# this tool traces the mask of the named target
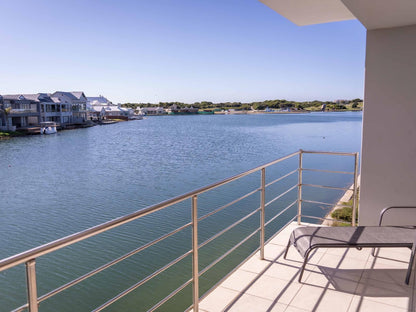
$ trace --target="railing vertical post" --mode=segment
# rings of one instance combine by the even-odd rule
[[[357,195],[358,183],[358,153],[355,153],[355,159],[354,176],[354,180],[353,197],[353,201],[352,220],[352,226],[356,226],[356,219],[358,194]]]
[[[260,221],[260,259],[264,261],[264,253],[265,233],[265,168],[262,168],[261,171],[261,200]]]
[[[193,227],[192,234],[192,239],[193,261],[193,273],[192,271],[193,279],[193,312],[199,312],[199,275],[198,252],[198,215],[197,210],[198,212],[197,201],[197,195],[192,196],[192,223]]]
[[[298,211],[297,222],[299,226],[301,224],[302,204],[302,171],[303,155],[303,151],[301,148],[299,151],[299,158],[298,177]]]
[[[33,259],[26,262],[26,272],[27,286],[28,300],[29,312],[38,312],[38,306],[37,291],[36,278],[35,259]]]

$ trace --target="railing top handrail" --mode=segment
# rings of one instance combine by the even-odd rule
[[[338,152],[318,151],[314,151],[300,150],[300,152],[310,154],[323,154],[328,155],[345,156],[355,156],[359,154],[358,152]]]
[[[27,261],[49,253],[96,235],[129,222],[133,221],[148,214],[155,212],[169,206],[183,201],[187,199],[213,189],[233,181],[270,166],[300,154],[301,150],[293,153],[252,169],[223,180],[198,189],[170,199],[121,217],[116,218],[107,222],[101,224],[42,245],[4,259],[0,260],[0,272],[23,263]]]

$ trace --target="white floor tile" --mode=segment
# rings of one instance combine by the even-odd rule
[[[288,305],[311,311],[336,311],[338,312],[347,311],[353,297],[353,295],[319,287],[307,285],[303,285],[295,297]]]
[[[226,288],[220,287],[216,289],[204,299],[201,302],[199,306],[202,309],[209,312],[213,312],[222,311],[237,295],[238,297],[239,292],[231,290]]]
[[[287,304],[294,298],[296,294],[302,286],[301,284],[292,283],[288,283],[287,281],[263,275],[246,291],[246,293],[252,295],[280,303]]]
[[[255,281],[258,275],[254,273],[241,270],[237,270],[237,271],[224,281],[221,285],[223,287],[234,290],[235,291],[241,291],[243,290],[250,285]]]

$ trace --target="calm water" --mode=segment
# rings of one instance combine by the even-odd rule
[[[362,113],[346,113],[322,113],[283,115],[219,115],[151,117],[142,120],[61,132],[56,135],[23,137],[0,142],[0,259],[137,210],[247,170],[300,149],[351,152],[360,151]],[[190,202],[185,202],[165,210],[44,257],[37,260],[38,286],[40,295],[100,265],[172,230],[190,221]],[[186,229],[162,244],[117,265],[41,304],[42,311],[87,311],[93,309],[146,276],[150,272],[168,263],[191,248],[190,231]],[[191,277],[190,261],[188,257],[147,285],[138,289],[107,310],[111,311],[146,310]],[[258,187],[260,178],[257,174],[201,197],[199,208],[202,215]],[[25,302],[24,271],[22,266],[0,274],[0,311],[7,311]],[[258,193],[212,218],[202,221],[200,227],[200,242],[259,206],[259,198]],[[202,248],[200,270],[211,262],[258,227],[258,215],[246,221],[226,236]],[[202,277],[201,292],[207,290],[225,272],[256,248],[258,240],[257,235]],[[326,167],[350,171],[354,160],[344,157],[333,158],[311,156],[305,159],[305,167]],[[163,307],[160,311],[181,311],[191,303],[189,286],[180,296]],[[297,159],[275,166],[267,177],[269,181],[296,168]],[[305,189],[305,194],[316,200],[335,202],[341,194]],[[295,184],[296,176],[270,188],[266,194],[268,200]],[[350,176],[320,176],[318,182],[347,186],[352,181]],[[294,200],[295,191],[268,208],[268,218]],[[305,206],[305,212],[323,216],[327,211],[322,207]],[[271,235],[280,224],[276,223],[268,229],[267,236]],[[311,175],[304,179],[317,179]]]

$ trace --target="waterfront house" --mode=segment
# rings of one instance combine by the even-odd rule
[[[113,105],[113,103],[107,99],[107,98],[101,95],[97,96],[99,97],[87,97],[87,107],[89,108],[93,106],[102,106]]]
[[[130,119],[134,113],[133,109],[121,107],[121,104],[114,104],[106,98],[101,95],[97,97],[87,97],[88,102],[87,103],[87,108],[89,112],[88,118],[92,118],[122,119]]]
[[[32,95],[15,94],[13,95],[3,95],[2,114],[2,125],[3,129],[15,131],[17,129],[23,129],[32,126],[38,125],[40,121],[40,116],[39,101]]]
[[[0,130],[7,130],[6,127],[6,113],[3,106],[3,98],[0,94]]]
[[[105,108],[102,106],[92,106],[88,108],[88,119],[91,120],[100,120],[104,118],[106,114]]]
[[[0,126],[4,128],[10,128],[10,130],[25,129],[29,127],[38,126],[42,122],[52,121],[64,126],[74,122],[73,113],[73,102],[68,96],[61,96],[44,93],[37,93],[35,94],[23,94],[5,95],[3,103],[2,120]]]
[[[162,115],[166,114],[166,111],[161,107],[143,107],[141,108],[137,108],[136,111],[138,114],[147,115]]]
[[[105,112],[105,117],[109,119],[115,119],[118,117],[122,116],[123,113],[122,112],[120,108],[116,105],[107,105],[109,106],[104,106]]]
[[[105,117],[106,113],[105,107],[113,105],[113,103],[103,96],[99,95],[98,97],[87,97],[87,118],[90,119],[102,119]]]
[[[183,108],[179,107],[175,104],[174,104],[164,111],[169,114],[197,114],[198,112],[198,108],[190,107],[185,107]]]
[[[70,123],[72,114],[69,103],[64,103],[60,101],[57,97],[52,97],[46,93],[36,93],[38,94],[24,95],[28,98],[30,98],[34,101],[39,102],[39,113],[40,119],[39,117],[40,122],[45,122],[52,121],[57,123],[61,125],[65,125]]]
[[[49,95],[56,100],[54,101],[65,103],[63,104],[68,105],[72,114],[70,117],[70,123],[78,124],[85,123],[87,119],[87,99],[85,95],[82,91],[77,91],[69,92],[57,91]]]
[[[134,110],[131,108],[126,107],[122,107],[121,104],[118,104],[118,106],[121,112],[122,116],[124,116],[128,118],[129,119],[131,119],[132,118],[134,114]]]

